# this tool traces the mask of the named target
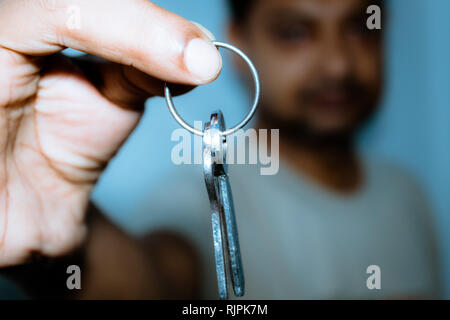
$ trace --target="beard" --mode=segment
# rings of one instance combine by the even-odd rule
[[[328,93],[336,93],[343,99],[340,103],[341,112],[347,112],[351,113],[347,124],[329,128],[318,128],[310,118],[303,111],[303,115],[288,117],[279,113],[276,105],[269,105],[264,102],[261,102],[258,118],[260,125],[269,128],[276,128],[280,129],[280,138],[284,139],[288,139],[294,142],[301,142],[315,144],[334,144],[346,141],[353,140],[360,128],[372,117],[379,101],[379,89],[372,90],[353,78],[341,79],[343,80],[332,81],[325,79],[312,83],[308,86],[297,90],[295,104],[301,108],[319,108],[319,112],[328,112],[325,107],[321,110],[323,99]]]
[[[275,129],[280,129],[280,139],[289,141],[294,143],[298,143],[316,145],[322,145],[335,144],[344,140],[348,141],[353,139],[356,130],[336,130],[324,131],[315,129],[304,119],[295,119],[289,120],[282,117],[276,112],[273,112],[271,108],[261,105],[259,114],[257,120],[259,124],[260,128]]]

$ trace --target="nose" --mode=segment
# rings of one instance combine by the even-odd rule
[[[352,65],[352,59],[349,51],[344,41],[337,36],[333,36],[326,39],[324,39],[322,51],[322,70],[324,74],[327,78],[335,80],[339,80],[345,78],[350,74]]]

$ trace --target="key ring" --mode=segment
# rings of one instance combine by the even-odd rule
[[[245,126],[251,120],[255,113],[258,105],[260,94],[260,82],[257,70],[251,61],[246,54],[236,47],[224,42],[213,41],[213,43],[216,47],[220,47],[225,48],[232,51],[238,55],[247,63],[249,67],[254,81],[255,95],[251,108],[249,112],[245,118],[239,123],[235,126],[227,130],[221,132],[221,135],[227,136],[232,134],[236,132]],[[170,112],[176,121],[184,128],[190,132],[197,135],[202,136],[204,135],[204,132],[200,130],[194,128],[184,121],[184,120],[178,113],[174,105],[171,93],[169,87],[167,83],[165,83],[165,87],[164,89],[166,102]]]

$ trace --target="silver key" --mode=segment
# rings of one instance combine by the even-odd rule
[[[238,236],[231,189],[227,174],[226,155],[226,136],[233,134],[249,123],[256,111],[260,95],[260,83],[258,73],[254,65],[244,52],[230,44],[214,41],[214,46],[230,50],[242,58],[248,65],[254,81],[255,95],[248,113],[243,120],[230,129],[226,129],[222,113],[218,111],[211,115],[211,121],[205,125],[204,132],[189,125],[178,113],[174,105],[168,84],[166,83],[164,89],[167,106],[174,119],[184,128],[190,132],[203,137],[204,175],[212,212],[212,222],[214,246],[218,283],[220,299],[228,299],[228,279],[230,275],[235,295],[241,297],[244,293],[244,278],[241,259]]]
[[[205,124],[203,139],[203,157],[204,175],[212,212],[211,216],[216,266],[219,294],[219,299],[228,299],[228,288],[229,276],[231,273],[231,280],[235,296],[243,296],[245,286],[236,221],[230,183],[227,173],[226,154],[227,147],[226,136],[221,134],[225,129],[225,122],[221,111],[219,110],[211,115],[210,122]]]

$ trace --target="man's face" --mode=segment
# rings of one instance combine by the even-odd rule
[[[372,1],[360,0],[257,0],[246,20],[239,28],[239,39],[244,40],[242,44],[249,53],[259,70],[262,82],[262,115],[281,128],[289,128],[297,132],[305,132],[314,136],[330,136],[352,132],[370,115],[378,102],[382,76],[382,41],[380,32],[369,30],[365,24],[369,16],[365,11]]]

